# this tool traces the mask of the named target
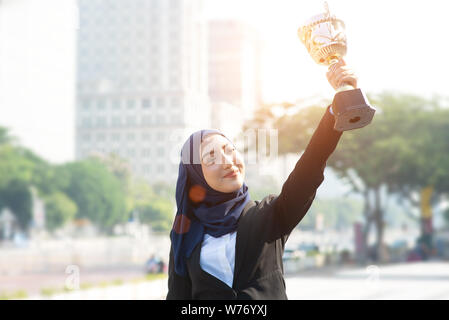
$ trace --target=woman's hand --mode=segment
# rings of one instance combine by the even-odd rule
[[[329,70],[326,75],[328,80],[332,87],[336,90],[345,83],[350,85],[355,88],[357,88],[357,83],[358,79],[353,69],[347,66],[344,59],[340,59],[338,63],[332,66]]]

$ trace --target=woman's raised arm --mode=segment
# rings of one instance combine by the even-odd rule
[[[341,132],[334,130],[335,117],[329,111],[330,105],[321,120],[310,141],[304,152],[298,161],[295,167],[283,185],[281,192],[274,203],[275,222],[276,236],[284,237],[286,241],[289,234],[302,219],[309,209],[316,195],[316,191],[324,179],[324,169],[328,158],[335,149],[342,134]]]

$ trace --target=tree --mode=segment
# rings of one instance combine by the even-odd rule
[[[6,187],[0,191],[0,205],[3,206],[9,207],[16,217],[20,228],[25,232],[27,232],[29,227],[32,220],[32,195],[26,182],[22,180],[15,179],[15,180],[10,181]]]
[[[51,194],[59,190],[59,185],[54,182],[58,178],[56,170],[57,166],[53,166],[30,150],[22,147],[18,147],[21,157],[27,161],[32,164],[31,167],[31,174],[29,178],[28,183],[36,187],[40,196],[47,195]]]
[[[45,207],[46,227],[49,231],[53,231],[70,221],[75,217],[77,211],[77,207],[75,203],[68,196],[63,193],[58,191],[50,195],[45,198]]]
[[[17,180],[30,182],[33,172],[34,165],[32,161],[24,157],[22,153],[23,150],[8,144],[0,145],[0,189],[4,189],[12,180]]]
[[[15,139],[8,134],[8,130],[0,127],[0,209],[7,205],[17,216],[22,229],[27,229],[31,220],[32,197],[28,190],[30,186],[35,186],[38,191],[38,195],[44,198],[49,206],[48,224],[52,230],[73,217],[74,211],[77,218],[87,218],[98,226],[102,230],[107,232],[111,231],[114,224],[126,221],[133,206],[127,210],[125,200],[129,187],[129,170],[120,160],[115,158],[107,159],[102,162],[94,158],[79,162],[53,166],[30,150],[15,144]]]
[[[119,181],[126,199],[126,211],[130,217],[134,211],[138,214],[140,221],[149,225],[156,231],[163,232],[170,230],[173,220],[173,207],[175,195],[175,188],[162,182],[151,185],[145,180],[137,176],[133,176],[129,165],[126,161],[113,154],[107,155],[99,154],[91,158],[103,164]]]
[[[449,138],[449,110],[443,106],[441,100],[433,99],[419,102],[423,105],[421,110],[417,112],[414,118],[414,123],[411,123],[409,139],[410,148],[405,156],[406,160],[392,177],[392,187],[397,192],[402,195],[403,198],[414,206],[420,208],[420,215],[416,216],[410,215],[415,220],[421,222],[421,239],[426,239],[427,245],[432,248],[432,230],[430,227],[432,223],[432,207],[444,199],[449,190],[449,145],[447,142]]]
[[[115,224],[123,222],[127,220],[129,215],[126,211],[125,204],[125,196],[119,180],[112,174],[108,170],[104,165],[95,160],[86,160],[80,162],[72,163],[65,165],[70,174],[70,183],[66,190],[63,190],[76,204],[78,208],[76,218],[87,218],[103,231],[110,233]]]
[[[350,183],[355,191],[365,195],[365,217],[364,236],[365,242],[372,222],[376,228],[376,245],[379,257],[383,261],[383,239],[385,223],[384,215],[389,194],[396,193],[406,190],[406,186],[412,186],[421,190],[430,183],[428,178],[433,176],[435,172],[440,172],[441,161],[432,161],[430,157],[440,158],[446,151],[442,146],[445,142],[441,135],[433,129],[438,123],[437,105],[432,101],[411,95],[385,93],[370,97],[371,103],[379,109],[372,124],[360,130],[345,132],[335,153],[329,160],[329,164],[337,173],[341,177]],[[444,176],[448,177],[449,171],[445,170]]]
[[[119,180],[125,199],[126,212],[130,213],[134,207],[134,201],[132,193],[132,190],[134,182],[134,176],[133,178],[131,167],[129,163],[118,155],[114,153],[111,153],[106,155],[102,153],[98,153],[90,156],[89,158],[102,164]]]
[[[364,213],[365,221],[364,232],[366,241],[371,224],[376,225],[376,245],[381,257],[381,251],[385,223],[384,216],[388,195],[394,192],[404,194],[413,190],[420,190],[430,184],[442,192],[448,189],[448,132],[447,111],[440,110],[438,102],[410,95],[383,93],[376,96],[370,96],[371,103],[379,109],[371,125],[362,129],[344,132],[336,150],[328,161],[328,165],[357,192],[364,196]],[[279,153],[300,152],[304,150],[324,111],[323,107],[312,106],[308,108],[302,108],[295,114],[280,116],[274,123],[274,128],[279,129]]]
[[[160,198],[156,199],[157,198],[149,200],[146,204],[142,204],[136,207],[136,209],[139,213],[139,215],[141,222],[146,223],[150,225],[154,231],[164,232],[168,232],[171,228],[173,221],[174,216],[173,212],[174,209],[172,203],[168,200]]]
[[[0,146],[3,145],[15,145],[18,141],[19,140],[15,137],[10,135],[9,133],[9,129],[4,127],[0,127]]]
[[[131,202],[129,203],[132,205],[132,209],[139,207],[148,203],[152,199],[157,197],[154,191],[149,183],[145,180],[136,178],[132,180],[129,190],[128,198]]]
[[[153,191],[155,195],[162,197],[166,199],[175,199],[176,187],[176,185],[170,185],[164,182],[156,182],[151,185]]]

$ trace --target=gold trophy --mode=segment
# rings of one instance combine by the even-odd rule
[[[302,26],[298,30],[298,35],[307,50],[317,64],[328,66],[331,71],[341,58],[345,56],[347,49],[347,43],[344,22],[330,13],[327,2],[324,3],[325,12],[315,16],[310,19]],[[368,100],[363,92],[357,88],[353,88],[350,84],[344,83],[338,88],[332,104],[332,108],[335,118],[335,124],[334,129],[338,131],[346,131],[361,128],[371,123],[376,110],[370,106]]]

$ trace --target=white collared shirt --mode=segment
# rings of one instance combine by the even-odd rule
[[[225,283],[231,288],[233,284],[233,280],[235,260],[236,231],[235,231],[216,238],[205,233],[202,244],[200,256],[200,265],[202,269]]]

